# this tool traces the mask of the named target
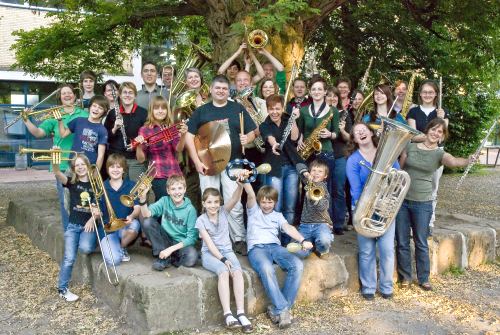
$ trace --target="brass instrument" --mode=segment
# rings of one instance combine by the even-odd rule
[[[284,97],[284,101],[285,105],[288,101],[288,98],[290,94],[291,88],[293,84],[293,82],[298,75],[298,72],[299,66],[296,61],[294,61],[292,67],[291,73],[290,76],[286,90]]]
[[[402,117],[403,116],[406,120],[407,113],[408,113],[412,103],[412,100],[414,88],[415,79],[417,74],[417,72],[413,72],[409,81],[407,92],[404,99],[400,113]]]
[[[319,186],[317,186],[314,182],[310,181],[309,180],[306,186],[305,185],[305,190],[308,198],[314,201],[318,201],[322,199],[325,195],[325,193],[323,187]]]
[[[119,285],[119,281],[116,268],[111,246],[109,240],[105,231],[104,230],[104,235],[103,239],[105,239],[107,244],[108,252],[111,258],[114,276],[114,280],[111,279],[111,275],[104,256],[103,249],[99,233],[97,220],[92,210],[92,207],[90,195],[87,193],[82,193],[82,200],[89,203],[92,219],[97,237],[97,240],[99,244],[99,249],[101,250],[101,254],[103,261],[107,278],[110,284],[114,286]],[[91,185],[95,185],[95,181],[89,172],[89,181]],[[101,212],[100,207],[97,200],[95,205],[98,211]],[[104,228],[104,224],[100,216],[100,222]]]
[[[372,90],[365,98],[361,104],[356,112],[354,122],[360,122],[362,118],[366,113],[368,111],[373,108],[373,97],[374,91]],[[385,75],[381,74],[381,75],[380,79],[378,83],[379,85],[383,84],[387,84],[390,82],[389,81]]]
[[[309,136],[303,143],[305,148],[298,150],[298,153],[302,159],[306,160],[314,153],[312,152],[318,153],[322,150],[322,145],[320,139],[320,131],[325,128],[326,128],[327,124],[331,121],[334,115],[331,112],[330,115],[323,120],[313,131]]]
[[[247,39],[248,43],[252,48],[259,49],[264,48],[267,44],[269,39],[267,34],[263,30],[257,29],[255,29],[248,34]]]
[[[107,209],[109,222],[106,224],[103,223],[105,232],[113,232],[122,228],[126,225],[125,221],[127,220],[117,218],[115,214],[111,203],[105,189],[104,183],[98,169],[95,165],[92,165],[89,174],[89,181],[91,185],[97,203],[102,198],[103,198]]]
[[[169,127],[165,126],[160,126],[160,129],[156,132],[144,138],[144,145],[149,146],[153,145],[159,142],[163,142],[167,143],[172,141],[175,139],[180,137],[180,134],[178,128],[180,125],[180,123],[173,125]],[[129,146],[130,148],[135,149],[140,143],[132,139],[132,140]]]
[[[405,197],[410,185],[410,178],[407,172],[394,169],[391,167],[413,136],[420,134],[417,130],[386,117],[380,117],[382,122],[382,131],[373,164],[371,168],[362,162],[359,163],[372,170],[364,187],[361,195],[357,203],[353,216],[353,224],[356,231],[363,236],[370,238],[375,238],[383,235],[393,222]]]
[[[225,170],[228,177],[233,181],[237,181],[242,172],[249,172],[242,181],[244,183],[252,183],[257,179],[257,175],[260,174],[264,175],[269,173],[272,168],[270,164],[266,163],[261,164],[256,167],[255,163],[251,162],[246,159],[236,159],[229,162]],[[250,169],[245,169],[244,166],[246,166]]]
[[[258,128],[259,125],[265,121],[265,117],[257,107],[254,103],[251,96],[253,93],[253,87],[247,87],[240,91],[235,98],[236,101],[243,105]],[[265,150],[265,145],[264,141],[260,135],[255,138],[253,143],[262,154]]]
[[[129,207],[134,207],[134,200],[139,198],[145,191],[151,187],[152,182],[156,175],[156,170],[155,163],[156,162],[152,161],[147,170],[139,176],[137,181],[133,188],[130,191],[128,195],[121,195],[120,200],[123,205]]]
[[[62,150],[58,148],[48,149],[35,149],[27,148],[20,146],[19,149],[19,154],[23,155],[31,153],[32,154],[31,159],[38,162],[50,162],[53,164],[61,164],[62,161],[73,161],[78,153],[78,152],[70,150]],[[70,158],[69,155],[73,155],[73,158]]]
[[[200,71],[205,64],[212,62],[212,57],[198,46],[193,43],[190,52],[182,66],[177,70],[177,74],[171,84],[170,89],[168,105],[171,106],[171,100],[172,96],[176,97],[186,90],[186,83],[181,79],[183,76],[186,69],[193,67],[198,68]]]
[[[35,111],[33,109],[29,109],[21,111],[20,114],[6,125],[5,124],[4,129],[7,129],[13,125],[17,122],[22,119],[25,121],[27,121],[29,117],[33,117],[33,119],[40,122],[50,119],[58,119],[62,118],[62,116],[71,114],[71,112],[66,112],[63,107],[73,107],[77,105],[68,106],[60,105],[49,108],[41,110]]]
[[[479,157],[481,153],[481,151],[486,144],[487,141],[489,137],[497,125],[500,121],[500,119],[497,119],[491,126],[487,132],[486,136],[483,139],[481,143],[477,149],[476,150],[472,157],[473,158],[466,168],[458,183],[457,184],[456,189],[460,188],[460,187],[468,174],[473,165],[475,164]]]
[[[173,117],[173,121],[176,122],[190,118],[194,110],[198,107],[196,99],[199,93],[203,97],[208,97],[209,93],[209,88],[208,84],[204,83],[199,89],[191,89],[187,90],[179,95],[176,100],[175,105],[175,113]]]

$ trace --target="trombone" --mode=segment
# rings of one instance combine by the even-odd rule
[[[119,281],[115,264],[115,262],[110,243],[105,230],[104,231],[104,238],[106,242],[109,254],[111,258],[114,275],[114,280],[111,279],[110,272],[105,259],[102,245],[101,240],[99,235],[98,224],[95,216],[93,210],[89,193],[82,193],[82,200],[89,203],[92,219],[97,237],[105,269],[108,280],[111,285],[116,286],[119,284]],[[91,184],[94,194],[96,194],[96,189],[93,187],[97,184],[95,178],[93,175],[94,171],[95,170],[91,169],[88,174],[89,180]],[[95,205],[100,214],[101,212],[100,208],[99,203],[96,196]],[[102,217],[100,217],[100,222],[104,228],[104,223]]]
[[[121,195],[120,200],[122,204],[128,207],[133,207],[135,199],[139,198],[142,193],[151,187],[152,182],[156,175],[156,170],[155,163],[153,160],[145,172],[140,175],[137,182],[129,193],[128,195]]]
[[[39,162],[50,162],[53,164],[61,164],[62,161],[73,161],[78,153],[78,152],[70,150],[62,150],[58,148],[48,149],[35,149],[27,148],[20,146],[19,149],[19,154],[23,155],[31,153],[31,160]],[[72,158],[69,157],[71,154]]]
[[[118,230],[122,228],[126,225],[125,220],[117,218],[105,189],[104,183],[96,165],[92,165],[89,174],[89,181],[91,185],[97,203],[102,197],[104,200],[108,214],[109,220],[108,224],[103,224],[105,232],[113,232]]]
[[[73,112],[68,112],[63,109],[66,107],[75,107],[77,104],[72,104],[74,105],[68,106],[60,105],[41,110],[35,111],[31,108],[26,110],[21,111],[19,115],[14,118],[14,119],[4,126],[4,131],[16,123],[21,119],[27,121],[29,117],[33,116],[35,121],[44,121],[50,119],[58,119],[62,118],[62,116],[71,114]]]

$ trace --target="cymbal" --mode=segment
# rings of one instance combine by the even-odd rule
[[[224,170],[229,161],[231,153],[231,142],[230,137],[223,123],[219,121],[212,121],[205,124],[199,128],[198,133],[195,137],[194,141],[197,152],[200,159],[208,168],[206,175],[212,176],[218,174]]]

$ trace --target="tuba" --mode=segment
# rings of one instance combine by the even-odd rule
[[[391,167],[412,137],[421,133],[408,126],[385,117],[381,117],[382,123],[382,131],[373,165],[371,168],[366,166],[372,172],[368,178],[361,195],[357,203],[353,216],[353,224],[356,231],[363,236],[370,238],[375,238],[383,235],[393,222],[408,191],[410,184],[410,178],[407,172],[396,170]]]

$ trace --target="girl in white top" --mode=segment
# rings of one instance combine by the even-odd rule
[[[197,218],[196,227],[199,231],[200,236],[203,241],[202,252],[202,264],[204,268],[218,275],[218,290],[223,312],[226,327],[231,328],[242,327],[243,332],[248,333],[254,330],[244,311],[244,282],[242,274],[241,266],[232,248],[229,232],[228,216],[233,207],[240,201],[243,189],[242,184],[238,182],[238,187],[229,201],[223,206],[221,206],[222,197],[218,189],[212,188],[205,189],[202,196],[202,204],[204,213]],[[237,309],[237,320],[233,315],[230,308],[230,294],[229,277],[231,276],[233,280],[233,288]]]

